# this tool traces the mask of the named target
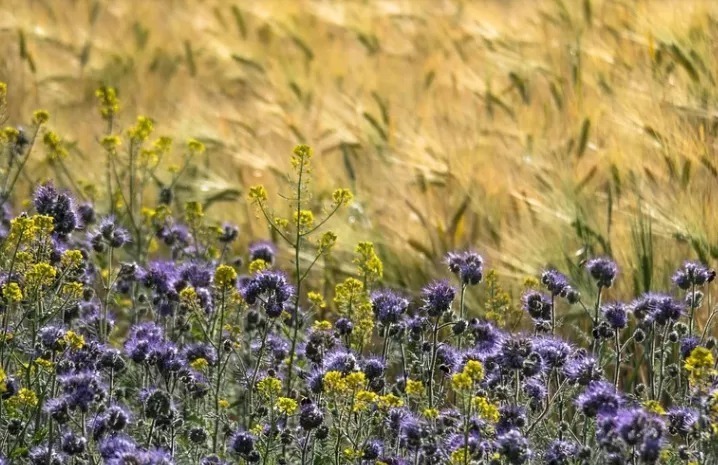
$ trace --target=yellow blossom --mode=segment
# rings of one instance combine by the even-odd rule
[[[266,189],[263,185],[259,185],[250,187],[249,194],[249,199],[255,202],[262,202],[267,200],[268,196]]]
[[[371,242],[359,242],[355,249],[356,256],[353,262],[358,266],[360,274],[370,281],[374,281],[382,278],[383,274],[383,264],[375,251],[374,244]]]
[[[265,261],[261,259],[256,259],[251,262],[250,263],[248,268],[251,274],[252,273],[253,274],[258,273],[265,270],[269,268],[269,264]]]
[[[478,414],[482,418],[487,421],[491,423],[496,423],[499,419],[499,407],[492,403],[485,397],[477,396],[472,399],[472,403]]]
[[[291,159],[291,165],[295,168],[305,167],[309,165],[310,160],[313,155],[313,151],[308,145],[302,144],[295,147]]]
[[[349,374],[345,377],[347,385],[349,388],[354,390],[358,389],[366,384],[366,377],[364,373],[360,371],[356,371]]]
[[[326,303],[323,296],[319,293],[314,291],[309,291],[307,294],[307,299],[316,307],[321,309],[326,308]],[[330,330],[331,328],[331,322],[330,324]]]
[[[61,264],[63,268],[70,270],[74,270],[81,265],[83,260],[83,256],[81,251],[76,249],[71,249],[64,252],[61,257]]]
[[[48,121],[50,116],[48,111],[44,110],[36,110],[33,114],[33,124],[37,126],[44,124]]]
[[[439,413],[438,409],[432,408],[426,408],[422,410],[422,415],[426,418],[430,419],[434,419],[438,417]]]
[[[276,397],[281,391],[282,386],[281,382],[278,378],[272,377],[267,377],[260,380],[257,384],[257,389],[261,395],[267,398],[272,397]]]
[[[187,147],[191,154],[202,154],[205,150],[205,145],[201,142],[195,139],[192,138],[187,141]]]
[[[29,389],[25,388],[21,388],[15,397],[15,402],[21,406],[30,406],[35,407],[38,403],[38,398],[35,392]]]
[[[85,344],[84,336],[78,334],[71,330],[68,330],[63,337],[65,341],[70,347],[71,349],[75,350],[79,350],[83,348]]]
[[[402,399],[390,393],[379,397],[378,406],[382,409],[386,410],[386,409],[402,407],[404,403]]]
[[[147,140],[151,134],[154,128],[154,122],[149,118],[145,116],[138,116],[136,124],[128,131],[130,138],[138,142],[141,142]]]
[[[297,402],[293,399],[285,397],[279,397],[275,403],[275,408],[281,413],[285,415],[290,415],[297,411],[298,406]]]
[[[214,279],[216,286],[221,289],[225,289],[234,286],[237,278],[237,274],[234,268],[228,265],[221,265],[216,268]]]
[[[13,282],[8,283],[3,285],[2,290],[3,295],[8,303],[16,303],[22,301],[23,297],[22,291],[20,287],[17,283]]]
[[[227,409],[230,405],[230,403],[228,400],[224,399],[219,399],[218,402],[218,406],[223,409]]]
[[[318,331],[328,331],[332,329],[332,323],[326,320],[317,320],[312,324],[312,329]]]
[[[412,380],[410,379],[406,381],[405,393],[409,396],[419,397],[424,394],[424,386],[421,380]]]
[[[300,230],[304,231],[309,229],[313,226],[314,222],[314,216],[312,211],[304,209],[298,212],[294,212],[293,216],[294,222]]]
[[[464,367],[463,372],[467,374],[474,382],[478,382],[482,380],[484,376],[484,371],[483,366],[480,361],[473,360],[469,360]]]
[[[348,390],[348,385],[341,372],[337,371],[330,371],[325,374],[323,378],[323,382],[324,390],[328,392],[335,393],[342,393]]]
[[[198,371],[202,371],[206,369],[209,365],[208,361],[204,358],[200,357],[190,363],[190,366],[194,369]]]
[[[707,348],[699,346],[692,351],[684,363],[684,368],[689,374],[691,383],[695,384],[707,379],[715,370],[713,369],[714,363],[714,358],[712,352]]]
[[[47,360],[42,358],[36,358],[34,363],[47,371],[51,371],[54,365],[54,364],[51,360]]]
[[[452,385],[455,390],[460,391],[466,391],[471,389],[473,385],[473,382],[470,376],[464,372],[463,372],[452,375]]]
[[[100,106],[100,112],[103,119],[110,120],[118,113],[120,104],[117,95],[116,89],[112,87],[103,86],[96,90],[95,94],[98,99]]]
[[[28,287],[34,287],[47,286],[53,283],[56,277],[56,269],[47,263],[37,263],[30,268],[25,277]]]
[[[353,198],[352,193],[348,189],[340,188],[333,191],[332,197],[334,204],[338,206],[343,205],[347,205]]]

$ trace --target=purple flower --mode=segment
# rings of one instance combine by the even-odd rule
[[[375,439],[367,441],[362,451],[362,459],[370,461],[375,460],[383,453],[384,447],[382,441]]]
[[[487,321],[482,321],[477,319],[470,322],[469,328],[474,338],[475,344],[475,349],[485,357],[495,355],[499,350],[504,339],[503,333],[489,322]]]
[[[541,278],[542,283],[553,296],[565,294],[570,287],[566,276],[554,269],[550,269],[543,272]]]
[[[400,437],[403,444],[410,450],[414,450],[420,447],[422,443],[422,427],[421,423],[413,414],[407,413],[400,419],[399,425]]]
[[[60,376],[58,379],[62,391],[65,395],[69,407],[72,411],[78,409],[83,412],[87,412],[91,405],[103,401],[107,394],[106,389],[99,376],[96,372],[88,371],[73,374]]]
[[[96,243],[104,243],[108,245],[112,248],[119,248],[121,247],[130,241],[130,236],[128,231],[124,228],[120,226],[114,216],[108,216],[102,219],[90,240],[94,247]]]
[[[209,264],[192,262],[185,264],[179,269],[179,278],[190,285],[195,288],[209,288],[212,282],[212,277],[213,275],[212,268]],[[180,289],[175,289],[179,291]]]
[[[500,435],[515,429],[519,430],[526,425],[527,417],[525,408],[520,406],[509,404],[504,404],[499,409],[500,416],[496,426],[496,432]]]
[[[324,422],[324,415],[321,409],[313,402],[310,401],[303,404],[300,410],[299,419],[299,423],[302,428],[307,431],[317,428]]]
[[[228,244],[234,241],[238,236],[239,231],[238,226],[227,223],[225,223],[222,227],[218,238],[219,242],[224,244]]]
[[[699,415],[696,410],[686,407],[673,407],[667,411],[667,415],[669,425],[668,426],[669,433],[686,437],[691,432],[698,421]]]
[[[676,271],[672,277],[672,281],[681,289],[686,290],[694,286],[700,286],[712,282],[715,278],[716,274],[715,270],[711,269],[700,263],[687,261]]]
[[[618,272],[618,268],[615,262],[609,258],[602,257],[600,258],[595,258],[590,260],[586,263],[586,267],[592,278],[596,281],[599,288],[603,287],[607,288],[611,287]]]
[[[343,350],[335,350],[325,356],[323,364],[323,368],[325,372],[334,371],[338,371],[344,374],[348,374],[354,370],[357,364],[356,356],[351,352]]]
[[[606,320],[614,329],[621,329],[626,327],[628,322],[628,313],[625,304],[618,302],[613,303],[609,303],[602,306],[601,309]]]
[[[276,246],[272,242],[266,241],[259,241],[252,243],[249,247],[249,251],[250,261],[262,260],[271,265],[274,261],[276,254]]]
[[[522,308],[535,320],[551,321],[553,309],[551,299],[550,297],[540,292],[533,290],[528,290],[522,297]]]
[[[424,302],[424,306],[429,316],[434,317],[440,316],[451,309],[451,305],[456,295],[456,291],[447,281],[434,281],[428,285],[422,290],[422,294]]]
[[[571,346],[565,342],[559,339],[550,337],[543,337],[533,339],[533,350],[539,354],[546,367],[550,369],[563,367],[567,361],[573,350]]]
[[[405,298],[390,290],[380,290],[372,293],[371,300],[373,312],[377,321],[384,325],[388,325],[399,321],[401,315],[405,313],[410,302]]]
[[[242,430],[238,430],[231,436],[229,444],[231,451],[239,455],[245,456],[249,454],[254,450],[255,440],[254,436],[250,433]]]
[[[78,222],[74,207],[72,198],[68,195],[64,193],[58,192],[52,184],[48,183],[40,186],[35,190],[34,201],[35,208],[39,214],[50,216],[53,218],[53,233],[61,238],[66,238],[71,232],[77,228]]]
[[[598,413],[609,415],[614,414],[617,410],[621,403],[621,398],[612,384],[604,381],[592,381],[584,391],[580,394],[576,400],[576,404],[581,411],[588,417],[595,417]]]
[[[56,448],[50,451],[47,445],[41,445],[34,447],[29,454],[30,465],[63,465],[65,462],[65,458],[63,454],[59,453]]]
[[[203,343],[193,343],[186,346],[183,350],[183,355],[189,363],[191,363],[201,358],[207,361],[210,366],[215,366],[218,360],[217,352],[211,345]]]
[[[475,252],[467,251],[465,252],[451,252],[447,255],[446,259],[450,271],[459,277],[460,282],[464,285],[475,285],[482,281],[483,275],[483,258]]]
[[[87,443],[87,439],[68,430],[62,434],[61,439],[61,451],[70,456],[78,455],[84,452],[86,448]]]
[[[563,375],[571,382],[584,386],[588,385],[593,381],[600,380],[602,375],[602,371],[594,358],[585,354],[576,354],[567,361],[563,368]]]
[[[294,290],[283,274],[273,271],[262,271],[249,280],[240,291],[245,301],[250,305],[255,305],[259,299],[269,318],[276,318],[280,316],[284,309],[284,304],[292,297]]]
[[[682,338],[680,342],[680,352],[683,359],[687,358],[694,349],[700,345],[700,339],[695,336],[687,336]]]
[[[385,368],[384,362],[378,358],[369,358],[371,359],[365,359],[361,364],[362,370],[369,381],[379,378],[383,376]]]
[[[530,339],[513,335],[512,337],[503,341],[499,357],[501,366],[506,369],[511,370],[521,370],[524,366],[524,362],[532,351],[532,343]]]
[[[522,435],[518,430],[513,429],[508,431],[497,438],[497,447],[502,456],[506,458],[508,462],[513,465],[520,465],[526,462],[531,456],[531,452],[527,438]]]
[[[649,324],[654,322],[662,326],[671,321],[677,321],[683,313],[684,309],[684,303],[675,299],[668,295],[653,293],[646,293],[631,303],[631,308],[634,315],[638,320]]]
[[[578,444],[574,442],[555,440],[549,446],[544,455],[544,460],[546,465],[569,465],[574,458],[578,455],[580,448]]]

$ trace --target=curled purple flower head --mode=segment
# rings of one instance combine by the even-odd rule
[[[173,248],[173,250],[185,248],[189,244],[190,238],[190,234],[188,229],[185,225],[177,224],[173,224],[171,225],[165,225],[161,227],[156,231],[155,235],[166,245]]]
[[[353,331],[354,327],[354,323],[349,318],[345,317],[341,317],[335,322],[334,327],[341,336],[345,336],[350,335]]]
[[[71,457],[77,455],[82,454],[86,450],[87,442],[86,438],[75,433],[69,430],[62,434],[60,443],[62,452],[66,454]]]
[[[475,349],[485,357],[495,355],[499,351],[504,339],[504,334],[497,328],[494,325],[487,321],[475,319],[470,322],[469,329],[474,339]]]
[[[523,309],[535,320],[551,321],[553,309],[551,298],[543,293],[533,290],[529,290],[524,293],[521,300]]]
[[[591,276],[596,282],[598,287],[608,288],[611,287],[618,273],[618,268],[616,264],[612,259],[605,257],[601,257],[597,258],[593,258],[586,263],[586,268]]]
[[[290,299],[294,292],[293,288],[288,282],[284,274],[278,272],[266,270],[258,273],[239,290],[245,301],[250,305],[255,305],[257,301],[261,301],[261,305],[269,318],[276,318],[280,316],[284,309],[284,305]]]
[[[462,285],[475,285],[480,283],[483,278],[483,258],[477,253],[469,251],[463,252],[451,252],[447,254],[446,259],[450,271],[457,275]]]
[[[112,248],[119,248],[126,244],[130,241],[130,235],[128,231],[119,224],[115,217],[110,215],[101,220],[95,232],[91,237],[91,241],[94,247],[96,241],[100,241]]]
[[[182,354],[190,364],[200,359],[206,360],[210,366],[216,366],[218,359],[217,352],[211,344],[201,343],[192,343],[184,347]]]
[[[99,449],[101,457],[107,461],[114,459],[120,459],[124,457],[129,457],[129,454],[133,454],[138,451],[137,445],[130,437],[123,434],[106,437],[100,444]],[[123,463],[118,460],[118,463]]]
[[[362,450],[362,459],[370,461],[375,460],[382,454],[384,450],[384,446],[383,442],[377,439],[372,439],[366,442]]]
[[[156,353],[164,342],[164,334],[162,329],[153,322],[148,322],[133,326],[127,338],[124,346],[125,352],[131,360],[137,363],[148,362],[151,354]]]
[[[96,216],[94,207],[89,203],[83,203],[77,207],[77,213],[79,217],[81,223],[84,228],[92,224],[96,221]]]
[[[626,327],[628,322],[628,309],[625,304],[618,302],[605,304],[600,308],[607,322],[615,329],[622,329]]]
[[[250,261],[262,260],[270,265],[274,263],[275,258],[277,251],[276,246],[272,242],[268,241],[259,241],[252,243],[249,247],[249,253]]]
[[[436,363],[440,370],[446,374],[457,372],[461,363],[461,354],[453,347],[449,345],[443,344],[436,349]]]
[[[360,365],[367,379],[372,380],[382,377],[384,375],[385,367],[385,362],[378,358],[369,358],[362,361]]]
[[[310,401],[303,404],[300,409],[299,419],[299,423],[302,429],[309,431],[318,427],[321,426],[324,420],[324,415],[321,409],[313,402]]]
[[[439,317],[451,309],[451,305],[456,295],[456,289],[453,287],[446,281],[440,280],[442,281],[435,281],[426,286],[422,291],[424,306],[429,316],[434,317]]]
[[[546,368],[550,369],[555,368],[560,368],[565,365],[573,351],[573,348],[567,343],[560,339],[551,337],[542,337],[533,339],[533,350],[541,356],[542,361]]]
[[[499,436],[496,441],[497,445],[497,448],[502,456],[506,458],[507,462],[512,465],[520,465],[525,463],[530,459],[532,452],[529,446],[529,442],[527,438],[521,434],[521,432],[515,429],[512,429]]]
[[[611,383],[603,381],[592,381],[583,392],[576,398],[576,404],[581,411],[588,417],[594,417],[599,414],[612,415],[617,411],[622,402],[622,398]]]
[[[226,461],[221,460],[217,455],[211,455],[201,458],[199,464],[200,465],[228,465]]]
[[[239,229],[236,225],[225,223],[220,230],[218,239],[220,243],[227,244],[231,243],[237,238],[239,233]]]
[[[65,457],[63,453],[58,452],[57,448],[50,450],[47,445],[40,445],[31,449],[28,456],[31,465],[63,465],[65,462]]]
[[[336,371],[346,374],[353,372],[357,365],[357,360],[355,355],[349,351],[337,349],[329,353],[324,357],[323,368],[325,372]]]
[[[61,389],[68,403],[68,407],[72,410],[79,410],[83,412],[87,412],[91,406],[104,400],[107,394],[107,390],[98,373],[91,371],[86,371],[62,376],[58,378]]]
[[[545,383],[541,380],[537,378],[530,378],[522,383],[524,393],[534,401],[540,401],[546,398],[547,394]]]
[[[254,450],[255,444],[255,437],[250,433],[246,431],[238,430],[230,437],[229,446],[231,452],[241,456],[247,456]]]
[[[564,366],[562,372],[563,374],[569,382],[585,386],[589,385],[593,381],[600,380],[602,376],[602,371],[594,357],[583,354],[576,354],[570,357]]]
[[[74,206],[72,198],[67,193],[58,192],[51,183],[47,183],[38,187],[35,191],[33,202],[36,210],[40,214],[49,216],[53,218],[53,233],[61,238],[65,238],[77,228],[78,224],[77,216],[74,210]]]
[[[63,338],[66,332],[64,329],[56,326],[49,325],[40,329],[38,333],[39,339],[43,347],[48,350],[57,351],[63,350],[65,346],[65,342]]]
[[[638,320],[648,324],[654,323],[663,326],[670,322],[675,322],[683,315],[685,306],[684,303],[668,295],[653,293],[646,293],[631,303],[631,308],[634,315]]]
[[[179,277],[182,282],[190,285],[196,289],[199,288],[209,288],[212,282],[213,274],[213,267],[206,263],[191,262],[185,264],[179,268]],[[175,284],[175,288],[180,287]],[[179,291],[182,289],[175,289]]]
[[[672,280],[680,289],[687,290],[694,286],[702,286],[713,281],[715,278],[716,274],[715,270],[711,269],[699,262],[694,262],[688,261],[672,275]]]
[[[525,426],[527,421],[526,408],[515,405],[507,404],[501,406],[499,409],[499,420],[496,425],[496,430],[497,434],[503,434],[511,430],[515,429],[519,430]]]
[[[573,459],[577,457],[581,447],[576,442],[572,442],[559,440],[555,440],[548,447],[544,454],[544,461],[546,465],[567,465],[571,464]]]
[[[372,310],[377,321],[384,325],[388,325],[393,323],[397,323],[408,308],[409,301],[395,292],[390,290],[385,289],[376,291],[371,295]]]
[[[685,437],[692,432],[699,419],[699,412],[694,409],[687,407],[672,407],[667,412],[666,416],[668,420],[668,430],[670,434],[677,435]]]
[[[177,278],[177,271],[174,262],[164,261],[151,262],[146,270],[144,270],[139,273],[139,277],[143,285],[153,290],[159,294],[165,294],[173,289],[175,281]]]
[[[566,276],[554,269],[550,269],[543,272],[541,278],[542,283],[553,296],[558,296],[566,293],[570,287]]]
[[[531,353],[533,348],[531,339],[516,335],[518,336],[513,336],[503,341],[499,358],[499,362],[502,367],[509,370],[522,370],[524,367],[524,363]]]
[[[423,435],[422,434],[422,422],[411,413],[407,413],[399,420],[399,428],[401,443],[410,450],[415,450],[421,447]]]

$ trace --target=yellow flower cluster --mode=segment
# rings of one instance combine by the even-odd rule
[[[137,142],[142,142],[148,139],[152,132],[154,128],[154,122],[149,118],[145,116],[138,116],[136,124],[128,131],[130,138]]]
[[[266,201],[268,197],[267,191],[263,185],[257,185],[250,188],[248,196],[251,201],[260,203]]]
[[[19,285],[15,282],[11,282],[3,285],[2,290],[3,295],[8,303],[16,303],[22,301],[23,297],[22,291]]]
[[[352,333],[352,337],[354,341],[362,342],[371,335],[374,325],[374,319],[370,300],[362,282],[354,278],[347,278],[344,282],[337,284],[335,288],[335,293],[334,302],[340,315],[348,318],[354,323],[355,327]]]
[[[496,423],[499,419],[499,410],[498,406],[492,403],[485,397],[477,396],[472,399],[472,403],[478,414],[482,418],[491,423]]]
[[[376,253],[373,242],[359,242],[355,249],[356,256],[353,262],[358,266],[360,275],[364,276],[369,283],[381,279],[383,276],[383,263]]]
[[[281,382],[278,378],[272,377],[266,377],[261,380],[257,383],[257,387],[258,391],[263,397],[268,398],[272,398],[277,396],[281,392],[282,386]]]
[[[687,358],[684,364],[684,368],[688,372],[691,383],[696,384],[706,380],[714,371],[714,358],[712,352],[707,348],[699,346],[694,349]]]
[[[295,147],[291,159],[291,163],[294,168],[297,169],[301,167],[307,167],[313,155],[312,149],[308,145],[302,144]]]
[[[250,263],[248,267],[250,273],[254,274],[265,270],[269,268],[269,264],[265,261],[261,259],[256,259],[251,262]]]
[[[54,282],[57,272],[54,267],[47,263],[42,262],[34,265],[29,269],[25,275],[27,287],[37,287],[48,286]]]
[[[279,397],[275,403],[275,407],[277,411],[284,415],[290,415],[296,412],[298,408],[298,403],[293,399],[285,397]]]
[[[473,388],[474,384],[482,380],[484,376],[484,371],[482,363],[475,360],[469,360],[466,364],[462,372],[452,375],[452,385],[455,390],[460,391],[467,391]]]
[[[63,337],[64,341],[69,345],[71,349],[75,350],[79,350],[83,348],[85,344],[85,340],[83,335],[76,333],[72,330],[68,330]]]
[[[347,205],[352,201],[353,197],[352,193],[347,189],[343,188],[339,188],[334,191],[332,195],[333,202],[337,206]]]
[[[209,365],[208,361],[204,358],[200,357],[190,363],[190,366],[194,369],[198,371],[202,371],[206,369]]]
[[[321,309],[326,308],[326,303],[323,296],[318,292],[312,291],[307,292],[307,300],[311,303],[316,307]],[[330,328],[331,330],[331,323]]]
[[[226,289],[230,287],[234,286],[237,276],[236,270],[232,267],[228,265],[221,265],[216,268],[214,279],[215,284],[218,288],[222,289]]]
[[[424,386],[421,380],[410,380],[410,379],[406,381],[405,393],[409,396],[417,397],[421,397],[424,393]]]
[[[47,131],[43,137],[43,142],[48,152],[48,158],[52,161],[65,158],[68,156],[68,152],[64,145],[64,143],[60,136],[54,131]]]
[[[96,90],[95,94],[99,102],[102,118],[106,120],[111,120],[119,111],[120,105],[117,96],[116,88],[105,86],[103,86]]]

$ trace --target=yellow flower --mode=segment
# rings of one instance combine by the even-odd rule
[[[307,292],[307,298],[315,307],[320,308],[326,308],[326,303],[323,297],[320,293],[313,291]],[[330,324],[328,329],[331,329],[331,323],[326,322]]]
[[[225,289],[234,286],[237,278],[237,274],[234,268],[228,265],[220,265],[216,269],[214,278],[216,286],[221,289]]]
[[[347,205],[353,198],[352,193],[348,189],[340,188],[334,191],[332,195],[333,200],[334,204],[338,206],[343,205]]]
[[[61,263],[62,267],[69,270],[73,270],[80,266],[83,260],[83,256],[81,251],[74,249],[64,251],[61,257]]]
[[[204,216],[203,207],[199,202],[195,201],[190,201],[185,204],[185,216],[187,221],[191,224],[198,225]]]
[[[343,377],[341,372],[337,371],[330,371],[325,374],[323,378],[323,382],[324,390],[328,392],[337,393],[342,393],[348,390],[348,386],[346,381]]]
[[[196,291],[193,286],[188,286],[183,289],[179,292],[180,301],[189,305],[192,305],[196,303],[198,298]]]
[[[684,366],[685,370],[689,373],[691,383],[696,384],[703,380],[707,379],[710,374],[713,373],[714,359],[712,352],[707,348],[699,346],[694,349],[686,360]]]
[[[354,262],[359,268],[359,272],[362,276],[366,276],[369,280],[373,281],[382,278],[383,274],[383,264],[382,262],[376,253],[372,242],[359,242],[354,250],[356,255]]]
[[[198,371],[202,371],[206,369],[209,365],[208,361],[204,358],[200,357],[190,363],[190,366],[194,369]]]
[[[390,393],[379,397],[378,406],[382,409],[386,410],[386,409],[402,407],[404,403],[402,399]]]
[[[356,371],[358,372],[353,372],[347,375],[345,378],[347,385],[349,388],[354,390],[358,389],[366,384],[366,378],[364,373],[360,371]]]
[[[121,144],[121,138],[116,135],[106,135],[101,140],[101,144],[106,151],[111,154],[115,154],[117,149]]]
[[[51,371],[54,365],[52,361],[41,358],[36,358],[35,361],[36,365],[37,365],[43,368],[47,371]]]
[[[438,409],[432,408],[426,408],[422,410],[422,415],[427,418],[430,419],[434,419],[438,417],[439,413]]]
[[[291,163],[294,168],[305,167],[309,165],[309,162],[312,157],[313,153],[312,149],[308,145],[302,144],[295,147],[291,159]]]
[[[58,134],[53,131],[47,131],[43,137],[43,141],[48,151],[49,159],[52,160],[63,159],[67,157],[68,153],[67,149],[64,147],[64,143]]]
[[[229,407],[230,405],[229,401],[225,399],[219,399],[218,402],[218,406],[223,409],[225,409]]]
[[[47,263],[37,263],[31,267],[26,274],[27,285],[31,287],[40,286],[47,286],[53,283],[56,277],[56,269]]]
[[[316,331],[328,331],[332,329],[332,323],[326,320],[316,320],[313,324],[312,329]]]
[[[84,287],[81,282],[71,282],[63,283],[61,290],[61,294],[65,297],[72,299],[76,299],[82,296]]]
[[[22,291],[18,284],[14,282],[6,283],[2,288],[2,292],[7,302],[12,303],[16,303],[22,301],[23,297]]]
[[[323,233],[318,242],[318,248],[320,252],[326,252],[330,250],[336,243],[337,239],[337,235],[330,231],[326,231],[328,232]]]
[[[250,263],[248,268],[249,268],[250,273],[254,274],[265,270],[269,268],[269,264],[265,261],[261,259],[255,259]]]
[[[449,460],[451,465],[462,465],[469,462],[469,453],[466,449],[462,447],[452,452]]]
[[[268,196],[266,189],[263,185],[259,185],[250,187],[248,198],[254,202],[262,202],[267,200]]]
[[[477,396],[472,399],[473,404],[480,417],[486,420],[491,423],[496,423],[499,419],[499,407],[492,403],[485,397]]]
[[[275,403],[275,408],[281,413],[285,415],[290,415],[297,411],[298,406],[297,402],[293,399],[284,397],[279,397]]]
[[[665,409],[662,406],[659,401],[653,400],[647,400],[643,402],[644,407],[649,411],[656,414],[661,415],[665,415],[666,413]]]
[[[405,393],[409,396],[419,397],[424,394],[424,386],[421,380],[410,380],[410,379],[406,381]]]
[[[471,389],[473,385],[473,382],[470,376],[464,372],[463,372],[452,375],[452,385],[455,390],[460,391],[466,391]]]
[[[358,391],[354,397],[354,403],[353,412],[360,412],[364,410],[370,406],[378,401],[379,397],[376,393],[369,391],[362,390]]]
[[[110,120],[119,110],[119,101],[117,97],[116,89],[112,87],[103,86],[96,90],[95,94],[98,99],[100,106],[100,112],[103,119]]]
[[[344,457],[350,461],[359,459],[363,456],[363,452],[364,451],[351,448],[344,448],[343,453]]]
[[[200,154],[204,153],[205,149],[205,145],[201,142],[195,139],[192,138],[187,141],[187,147],[191,154]]]
[[[282,386],[281,382],[278,378],[272,377],[267,377],[260,380],[257,384],[257,388],[260,394],[265,397],[276,397],[281,391]]]
[[[37,126],[44,124],[48,121],[50,116],[48,111],[44,110],[36,110],[33,114],[33,124]]]
[[[0,368],[0,394],[6,392],[7,388],[6,382],[7,376],[5,372],[1,366]]]
[[[293,216],[294,222],[300,230],[306,230],[311,228],[314,222],[314,216],[311,210],[301,210],[298,212],[294,212]]]
[[[149,118],[145,116],[138,116],[136,124],[128,131],[130,138],[138,142],[141,142],[147,140],[151,134],[154,128],[154,122]]]
[[[36,406],[38,403],[38,398],[35,392],[29,389],[25,388],[21,388],[18,392],[15,398],[17,403],[22,406]]]
[[[80,334],[78,334],[71,330],[69,330],[65,333],[64,338],[65,342],[74,350],[79,350],[83,348],[85,344],[84,337]]]
[[[469,376],[474,382],[478,382],[482,380],[484,376],[484,371],[483,366],[480,361],[473,360],[469,360],[464,367],[463,372]]]

